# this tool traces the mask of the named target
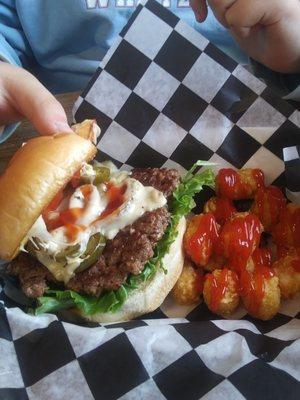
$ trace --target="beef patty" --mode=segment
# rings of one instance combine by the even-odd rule
[[[64,287],[68,288],[80,293],[84,293],[97,296],[104,290],[116,290],[124,283],[129,273],[136,274],[141,272],[145,264],[154,255],[154,248],[163,235],[169,223],[170,217],[169,213],[165,207],[146,213],[131,225],[126,227],[117,234],[114,239],[108,240],[104,250],[97,263],[85,270],[76,274]],[[18,276],[22,289],[27,296],[33,298],[42,296],[47,287],[47,282],[55,282],[55,279],[48,269],[26,253],[21,253],[8,267],[8,272],[12,275]]]
[[[141,182],[145,186],[151,186],[162,192],[167,198],[172,194],[175,189],[179,184],[180,180],[180,176],[178,171],[174,169],[160,168],[136,168],[132,170],[131,177]]]
[[[151,212],[146,213],[131,225],[127,226],[116,235],[114,239],[108,240],[104,250],[97,263],[85,270],[76,274],[64,287],[68,288],[80,293],[98,296],[104,290],[116,290],[125,282],[129,274],[137,274],[142,271],[146,262],[153,256],[155,247],[157,243],[162,237],[170,221],[170,215],[166,208],[162,207]],[[54,276],[50,273],[48,269],[26,253],[22,253],[7,267],[10,274],[18,277],[23,291],[29,298],[35,298],[43,295],[47,287],[47,283],[56,282]],[[146,186],[152,186],[163,192],[165,196],[169,196],[179,183],[179,176],[177,170],[157,169],[149,169],[139,169],[133,170],[132,177],[140,181]]]

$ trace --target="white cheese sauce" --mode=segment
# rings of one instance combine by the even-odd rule
[[[42,216],[40,216],[32,227],[28,234],[28,239],[37,238],[42,244],[43,250],[39,252],[37,256],[40,262],[50,270],[57,280],[67,282],[73,276],[76,269],[82,261],[78,256],[68,260],[68,264],[64,266],[52,259],[56,254],[70,246],[80,244],[80,254],[84,253],[90,237],[97,233],[101,233],[106,239],[113,239],[120,230],[133,223],[146,212],[151,211],[166,205],[167,201],[163,194],[159,191],[152,187],[145,187],[138,181],[130,177],[128,172],[120,172],[110,166],[111,172],[111,178],[109,182],[117,187],[127,187],[123,196],[124,200],[121,206],[105,217],[98,219],[109,204],[109,198],[106,184],[94,185],[90,185],[91,190],[89,195],[85,198],[79,186],[69,199],[69,208],[82,208],[83,212],[77,219],[76,224],[86,227],[83,231],[79,233],[76,239],[71,244],[68,240],[65,226],[57,228],[49,233]],[[84,172],[88,172],[92,175],[92,171],[86,168]]]
[[[126,185],[126,190],[124,195],[125,201],[116,211],[109,215],[105,219],[95,222],[91,227],[93,234],[99,232],[108,239],[113,239],[120,230],[127,226],[132,224],[146,212],[152,211],[165,205],[167,201],[162,193],[152,187],[145,187],[138,181],[132,178],[128,178],[121,182],[121,183]]]

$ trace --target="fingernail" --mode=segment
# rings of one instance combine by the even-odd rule
[[[196,16],[196,20],[201,23],[205,21],[206,18],[206,14],[202,12],[203,13],[197,13]]]
[[[59,122],[54,122],[55,132],[53,133],[74,133],[70,127],[67,123],[58,121]]]

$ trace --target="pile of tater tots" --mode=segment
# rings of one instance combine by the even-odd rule
[[[300,205],[289,203],[282,192],[278,187],[265,185],[263,172],[259,169],[244,169],[237,171],[230,169],[221,169],[216,176],[216,196],[207,201],[201,214],[195,215],[189,219],[184,239],[186,258],[182,273],[173,290],[173,296],[179,304],[188,305],[199,302],[202,296],[205,303],[212,312],[225,317],[233,314],[241,303],[252,317],[264,320],[270,320],[278,311],[282,300],[294,297],[300,290]],[[247,211],[240,212],[244,207],[246,199],[250,207]]]

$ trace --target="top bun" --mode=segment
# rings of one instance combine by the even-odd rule
[[[18,150],[11,160],[6,170],[0,178],[0,258],[8,261],[12,259],[18,254],[20,246],[24,241],[30,229],[45,208],[60,190],[67,184],[83,162],[88,162],[93,159],[97,151],[96,147],[88,140],[75,134],[60,133],[53,136],[42,136],[31,139]]]

